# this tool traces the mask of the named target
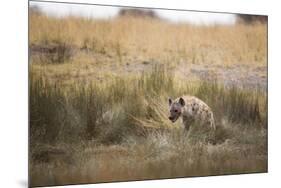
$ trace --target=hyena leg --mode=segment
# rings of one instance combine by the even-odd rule
[[[186,132],[188,132],[192,123],[192,120],[189,120],[187,119],[183,121],[183,122]]]
[[[214,119],[213,113],[211,113],[211,116],[209,121],[212,129],[215,130],[216,130],[216,127]]]
[[[210,126],[209,137],[209,142],[213,144],[216,144],[216,127],[213,115],[211,112],[211,117],[209,118],[209,122],[208,122]]]

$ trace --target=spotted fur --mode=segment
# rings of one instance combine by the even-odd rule
[[[200,124],[203,125],[209,126],[213,129],[215,129],[215,125],[213,113],[210,107],[204,102],[198,98],[194,96],[183,96],[174,100],[170,99],[169,100],[169,104],[170,114],[169,119],[173,122],[175,122],[178,118],[182,117],[183,123],[184,125],[186,130],[189,130],[191,124],[195,122]]]

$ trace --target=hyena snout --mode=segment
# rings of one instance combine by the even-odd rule
[[[174,123],[174,121],[175,123],[178,118],[178,116],[170,116],[168,117],[170,121]]]

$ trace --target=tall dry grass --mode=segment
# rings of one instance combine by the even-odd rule
[[[213,83],[201,81],[202,82],[187,83],[178,79],[174,79],[173,73],[166,70],[164,65],[159,65],[154,67],[151,72],[144,73],[140,76],[130,77],[132,78],[119,76],[112,80],[105,83],[94,83],[83,86],[78,82],[70,86],[64,87],[59,83],[53,83],[41,77],[31,74],[30,86],[31,122],[31,127],[39,131],[39,127],[49,129],[44,131],[47,140],[54,142],[56,137],[63,138],[59,130],[61,126],[61,133],[66,135],[70,134],[64,131],[63,126],[72,126],[80,131],[72,131],[78,134],[83,129],[88,134],[107,130],[106,123],[109,127],[124,128],[131,128],[138,123],[148,123],[147,127],[158,127],[171,125],[167,117],[168,113],[167,100],[169,96],[174,97],[186,94],[195,95],[208,103],[212,108],[217,118],[217,124],[220,124],[220,119],[225,118],[234,123],[244,123],[248,126],[252,126],[262,128],[266,128],[267,116],[267,96],[264,90],[248,90],[244,88],[230,87],[226,87],[215,82]],[[123,134],[127,135],[126,131],[120,130]],[[53,135],[48,138],[48,133],[57,135]],[[39,139],[43,138],[40,134]],[[144,119],[148,121],[140,121]]]
[[[266,64],[267,50],[267,28],[265,24],[261,24],[247,25],[243,24],[226,26],[227,25],[198,26],[183,24],[168,23],[164,21],[156,19],[128,17],[123,17],[106,20],[93,20],[74,17],[60,18],[51,18],[44,15],[30,15],[30,44],[39,45],[55,45],[58,43],[65,43],[80,49],[87,49],[93,53],[98,53],[113,56],[118,56],[117,60],[121,63],[125,57],[136,57],[146,59],[151,59],[168,63],[179,63],[183,61],[187,61],[194,64],[211,64],[228,65],[237,64],[250,65],[255,64],[262,65]]]
[[[181,64],[211,66],[215,65],[224,67],[233,66],[266,66],[266,26],[262,24],[224,26],[220,25],[208,26],[195,26],[187,24],[174,24],[155,19],[146,19],[127,17],[104,20],[93,20],[74,17],[54,18],[41,14],[30,14],[30,70],[29,74],[30,112],[30,186],[38,186],[148,179],[260,172],[267,172],[267,94],[263,87],[250,88],[239,83],[235,85],[224,85],[218,80],[189,80],[179,75]],[[211,139],[208,132],[201,127],[193,126],[187,134],[179,121],[173,124],[168,120],[168,97],[174,98],[185,94],[194,95],[202,99],[213,109],[217,128]],[[128,65],[133,65],[134,71],[128,69]]]
[[[30,136],[31,158],[31,173],[32,185],[51,185],[67,183],[77,183],[159,178],[226,174],[231,173],[264,172],[267,168],[266,156],[267,152],[266,140],[267,120],[267,110],[266,95],[262,90],[248,91],[234,87],[228,88],[216,83],[192,83],[188,84],[174,79],[173,75],[165,69],[165,66],[156,66],[151,73],[145,73],[134,78],[118,77],[111,82],[103,83],[94,82],[90,85],[82,86],[78,83],[64,88],[58,83],[50,83],[43,78],[39,78],[31,74],[30,87]],[[216,145],[207,144],[205,129],[194,126],[187,135],[179,123],[173,124],[168,121],[168,96],[177,96],[183,93],[193,94],[202,98],[210,105],[215,113],[217,128],[214,138]],[[41,172],[47,166],[49,170]]]

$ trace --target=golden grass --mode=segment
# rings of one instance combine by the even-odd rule
[[[159,61],[163,63],[172,64],[188,61],[189,63],[200,64],[213,64],[228,65],[237,64],[250,65],[255,64],[262,65],[266,65],[267,55],[267,28],[265,24],[244,25],[240,24],[227,26],[225,25],[201,26],[197,26],[185,24],[174,24],[155,19],[146,19],[127,17],[118,18],[107,20],[94,20],[72,17],[58,19],[52,18],[43,15],[39,16],[30,14],[30,44],[44,45],[59,42],[64,42],[79,48],[85,48],[90,49],[92,53],[99,53],[108,54],[117,57],[118,62],[124,63],[124,59],[129,59],[140,58],[146,60],[152,60]]]
[[[45,77],[31,73],[30,93],[31,97],[30,127],[31,147],[30,174],[32,186],[104,182],[195,176],[217,175],[224,174],[262,172],[267,172],[267,112],[266,93],[261,90],[244,90],[236,87],[226,88],[215,83],[206,83],[202,82],[189,84],[174,78],[166,69],[156,67],[150,72],[132,78],[124,76],[102,82],[93,81],[91,85],[86,85],[78,81],[65,87],[58,82],[49,82]],[[168,96],[178,96],[183,93],[199,96],[211,106],[215,114],[217,128],[212,139],[217,144],[213,145],[208,142],[208,131],[200,127],[193,126],[189,133],[185,132],[179,121],[173,125],[168,119]]]
[[[30,14],[30,89],[30,186],[38,186],[148,179],[260,172],[267,172],[267,93],[257,85],[254,89],[243,85],[239,80],[232,88],[215,78],[219,68],[226,71],[238,67],[238,74],[248,74],[251,69],[259,69],[258,73],[266,77],[267,43],[266,25],[262,24],[245,25],[241,24],[229,26],[222,25],[206,26],[197,26],[185,24],[174,24],[155,19],[146,19],[127,17],[104,20],[94,20],[72,17],[57,19],[40,14]],[[217,125],[215,134],[216,144],[212,145],[205,140],[206,136],[205,132],[195,126],[187,134],[179,122],[172,124],[168,119],[167,97],[179,97],[184,94],[196,95],[213,108]],[[203,81],[199,78],[194,79],[186,76],[187,67],[209,69],[214,79]],[[57,46],[70,49],[70,57],[60,62],[55,60],[61,51],[54,54],[40,51],[49,50]]]

